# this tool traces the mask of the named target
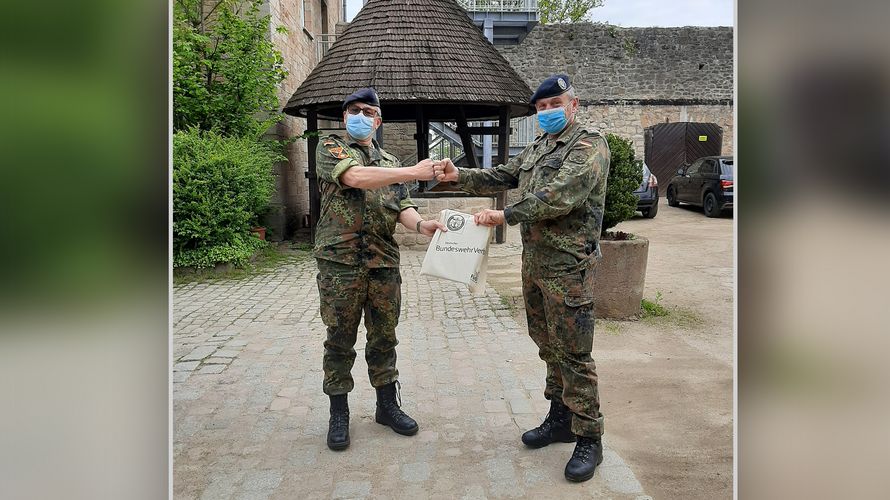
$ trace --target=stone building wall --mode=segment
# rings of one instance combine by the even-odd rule
[[[277,93],[282,108],[318,62],[316,43],[317,35],[325,31],[322,26],[321,13],[321,0],[268,0],[266,7],[271,17],[271,26],[270,38],[282,55],[288,75]],[[276,187],[271,209],[265,222],[270,232],[270,238],[277,240],[289,237],[302,226],[306,215],[309,211],[308,180],[305,175],[307,170],[307,140],[299,138],[288,146],[286,153],[288,160],[275,166]],[[302,135],[306,128],[306,119],[284,115],[284,119],[271,130],[269,134],[282,138],[291,138]],[[334,33],[336,24],[342,19],[341,4],[340,0],[328,0],[327,4],[327,33]],[[306,28],[302,28],[301,3],[305,5]],[[280,33],[275,29],[279,26],[287,27],[287,33]]]
[[[585,102],[609,102],[617,100],[700,101],[712,102],[730,100],[733,96],[733,27],[624,28],[602,24],[575,23],[536,26],[521,44],[513,46],[496,46],[533,90],[546,76],[563,71],[570,76],[581,100]]]
[[[384,126],[383,127],[383,148],[388,152],[398,157],[404,165],[414,165],[417,161],[417,145],[413,135],[416,133],[416,123],[386,123],[385,109],[383,109]]]
[[[734,129],[733,116],[733,108],[732,104],[716,105],[650,105],[628,104],[600,104],[581,106],[576,118],[581,122],[604,133],[613,133],[632,141],[637,158],[644,159],[644,129],[652,125],[668,122],[700,122],[715,123],[723,128],[722,154],[729,155],[734,154],[733,134]],[[512,204],[519,200],[516,190],[509,190],[507,196],[507,203]]]
[[[652,125],[669,122],[714,122],[723,128],[722,154],[733,154],[733,27],[629,28],[589,23],[537,25],[519,46],[496,46],[533,90],[548,75],[564,72],[569,75],[581,103],[578,119],[606,133],[613,133],[633,141],[635,152],[639,158],[644,158],[644,129]],[[508,192],[508,203],[515,201],[518,195]]]
[[[642,159],[644,154],[644,129],[655,124],[670,122],[702,122],[715,123],[723,128],[722,154],[733,154],[733,106],[729,104],[705,105],[649,105],[627,104],[603,104],[583,106],[579,109],[578,119],[604,132],[609,132],[633,141],[636,155]]]

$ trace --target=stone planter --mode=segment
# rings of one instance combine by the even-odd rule
[[[649,241],[639,236],[632,240],[600,240],[602,256],[596,267],[594,286],[594,305],[596,318],[617,319],[627,319],[639,316],[641,312],[641,302],[644,290]]]

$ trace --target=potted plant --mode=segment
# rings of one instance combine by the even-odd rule
[[[648,255],[648,240],[638,235],[609,231],[622,221],[632,218],[636,211],[637,199],[633,192],[642,182],[642,161],[636,159],[632,142],[612,134],[607,134],[606,138],[611,151],[611,156],[600,244],[603,257],[597,265],[595,277],[595,313],[597,318],[625,319],[640,315]]]
[[[259,239],[265,241],[266,239],[266,228],[261,226],[256,226],[258,227],[252,227],[250,231],[253,235],[254,235]]]

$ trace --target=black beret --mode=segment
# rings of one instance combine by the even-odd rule
[[[537,100],[540,99],[558,96],[566,92],[571,88],[571,84],[569,78],[566,74],[555,74],[545,79],[533,94],[530,100],[530,104],[534,105]]]
[[[344,111],[348,105],[353,102],[360,102],[379,107],[380,105],[377,94],[374,88],[369,87],[367,88],[361,88],[346,98],[343,103],[343,107]]]

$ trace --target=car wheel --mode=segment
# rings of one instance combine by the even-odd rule
[[[658,207],[657,203],[656,203],[649,208],[642,212],[643,216],[646,218],[653,218],[657,215]]]
[[[669,206],[674,207],[680,206],[677,199],[674,186],[669,185],[667,191],[666,197]]]
[[[706,216],[712,218],[720,216],[720,210],[716,198],[715,194],[710,192],[705,195],[703,204],[704,212]]]

